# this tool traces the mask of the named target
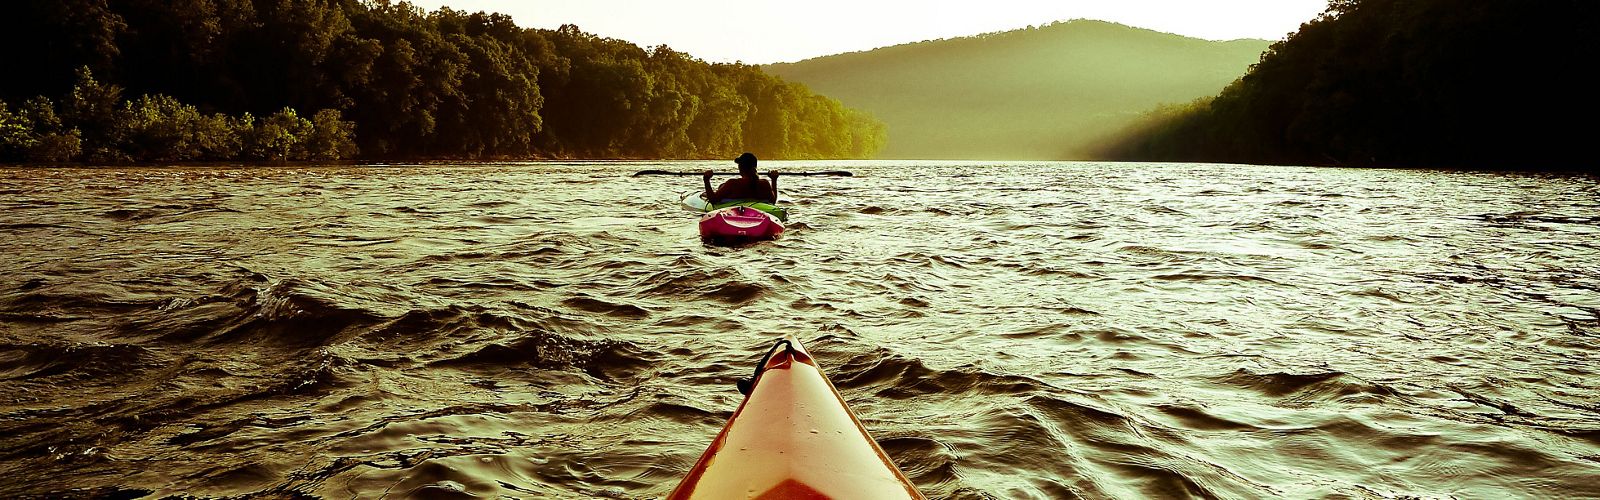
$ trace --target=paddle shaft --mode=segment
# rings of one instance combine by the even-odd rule
[[[825,171],[803,172],[785,172],[779,171],[780,176],[837,176],[852,177],[853,173],[846,171]],[[689,176],[701,176],[704,172],[677,172],[661,170],[645,170],[633,174],[633,176],[654,175]],[[740,175],[736,172],[713,172],[713,175],[721,175],[723,176]]]

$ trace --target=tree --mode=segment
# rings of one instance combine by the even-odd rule
[[[355,157],[359,150],[354,140],[355,130],[354,123],[343,120],[339,112],[332,109],[325,109],[317,112],[311,120],[312,128],[305,141],[306,159],[313,160],[334,160]]]
[[[824,157],[874,151],[883,141],[857,138],[871,117],[849,115],[842,105],[743,65],[708,64],[661,45],[648,51],[626,41],[598,37],[569,25],[557,30],[522,29],[506,15],[441,9],[428,13],[406,2],[337,0],[73,0],[58,4],[28,0],[21,10],[24,22],[0,21],[64,45],[47,50],[49,71],[65,63],[76,79],[24,73],[18,83],[6,82],[1,96],[62,95],[59,128],[11,134],[9,159],[23,157],[19,144],[48,137],[64,151],[75,136],[82,150],[69,156],[93,162],[212,160],[242,158],[282,161],[343,158],[362,152],[368,157],[480,158],[547,156],[626,157],[728,157],[749,148],[770,157]],[[26,62],[43,59],[18,53]]]
[[[1599,16],[1592,3],[1567,0],[1542,3],[1536,8],[1507,0],[1463,3],[1440,0],[1340,0],[1330,3],[1328,10],[1285,40],[1271,46],[1252,70],[1211,100],[1195,104],[1124,131],[1104,153],[1118,159],[1352,165],[1588,169],[1586,129],[1569,125],[1568,116],[1590,116],[1596,109],[1586,83],[1567,74],[1573,62],[1595,60],[1600,51],[1587,30]]]
[[[305,140],[309,136],[313,126],[311,122],[301,117],[291,108],[285,108],[266,118],[257,121],[247,114],[242,124],[249,126],[248,131],[243,132],[243,154],[250,159],[273,161],[284,161],[305,159],[308,155]]]

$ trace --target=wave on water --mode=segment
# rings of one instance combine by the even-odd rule
[[[796,210],[782,239],[738,248],[705,247],[678,201],[685,179],[628,176],[641,168],[700,169],[711,163],[581,162],[242,168],[0,169],[0,358],[0,496],[41,498],[244,497],[654,498],[671,491],[742,400],[734,387],[775,339],[789,334],[804,341],[862,422],[913,482],[930,498],[1590,498],[1600,471],[1600,281],[1593,178],[1181,164],[781,162],[780,171],[851,169],[855,178],[798,178],[783,185]]]

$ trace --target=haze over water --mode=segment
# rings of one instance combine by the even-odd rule
[[[311,494],[332,498],[396,495],[656,498],[674,487],[741,400],[733,385],[779,335],[801,338],[875,437],[927,496],[938,498],[1346,497],[1573,498],[1600,496],[1600,181],[1592,177],[1502,173],[1196,165],[944,162],[763,162],[763,170],[854,170],[856,178],[783,178],[793,223],[780,241],[733,249],[703,246],[678,199],[700,181],[690,177],[628,177],[634,170],[728,168],[728,162],[609,162],[350,167],[0,169],[0,393],[0,491],[12,496]]]

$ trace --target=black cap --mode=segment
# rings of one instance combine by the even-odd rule
[[[746,152],[735,159],[735,163],[741,166],[748,166],[753,167],[757,165],[757,160],[756,156],[748,152]]]

